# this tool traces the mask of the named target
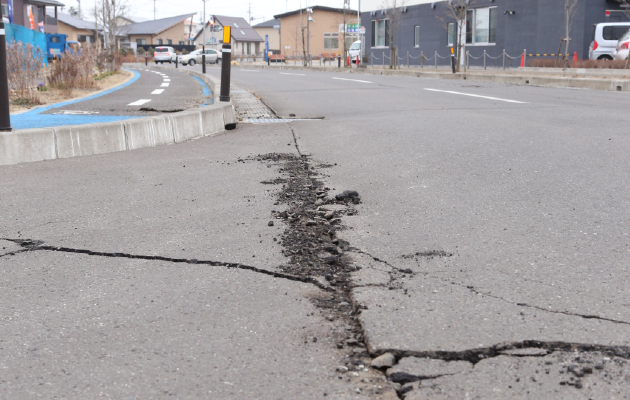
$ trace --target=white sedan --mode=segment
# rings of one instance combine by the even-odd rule
[[[630,29],[619,39],[616,49],[613,54],[613,60],[626,60],[629,54],[630,38]]]

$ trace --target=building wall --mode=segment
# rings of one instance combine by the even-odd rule
[[[184,33],[184,21],[181,22],[162,32],[156,35],[139,34],[137,35],[129,35],[129,42],[136,42],[137,39],[145,39],[147,45],[152,45],[157,46],[157,39],[163,39],[163,44],[161,45],[167,46],[167,39],[172,40],[172,45],[178,45],[181,40],[184,44],[188,44],[187,38]]]
[[[264,27],[266,28],[255,28],[255,30],[264,40],[265,35],[269,35],[269,47],[270,51],[274,51],[278,52],[280,49],[280,38],[279,29],[274,28],[270,28]],[[264,42],[262,45],[264,52]]]
[[[60,21],[58,23],[58,33],[67,35],[67,40],[74,41],[78,41],[78,35],[82,35],[95,36],[95,30],[85,30],[77,29]]]
[[[563,0],[496,0],[492,2],[471,0],[471,8],[497,6],[497,35],[495,44],[479,45],[466,45],[466,49],[474,57],[482,57],[485,50],[489,56],[496,57],[501,56],[504,48],[509,56],[518,57],[526,50],[527,54],[557,54],[560,40],[564,35],[564,17]],[[434,57],[436,50],[443,58],[439,58],[438,65],[448,65],[450,52],[447,42],[445,23],[456,22],[446,14],[446,2],[437,2],[434,9],[430,4],[423,4],[407,7],[408,12],[401,14],[400,23],[395,35],[394,44],[399,48],[399,53],[404,59],[401,63],[406,64],[407,51],[410,55],[410,64],[419,64],[421,51],[428,58]],[[580,0],[570,34],[569,54],[577,51],[579,59],[587,59],[594,24],[606,21],[605,10],[619,9],[618,3],[607,0]],[[386,18],[381,10],[361,13],[362,25],[366,27],[366,54],[374,53],[374,64],[382,64],[382,53],[389,57],[389,49],[371,48],[372,20]],[[420,34],[420,46],[414,47],[415,26],[419,26]],[[487,65],[494,66],[502,65],[502,57],[496,60],[487,57]],[[483,61],[471,59],[470,65],[483,65]],[[520,58],[511,62],[513,67],[520,65]],[[432,58],[424,63],[429,66],[435,65]],[[511,15],[505,12],[516,11]],[[506,64],[510,66],[510,59]]]
[[[344,18],[343,14],[339,13],[319,10],[313,10],[312,18],[315,22],[310,22],[310,53],[314,56],[318,56],[322,53],[326,53],[343,51],[343,34],[339,32],[339,25],[343,24]],[[280,23],[280,47],[282,54],[289,56],[299,55],[303,53],[302,38],[300,28],[303,23],[306,27],[306,13],[303,13],[301,21],[299,14],[281,18]],[[324,49],[324,33],[337,33],[339,40],[339,47],[335,49]],[[346,14],[346,20],[356,19],[356,14]],[[290,49],[285,49],[285,46],[290,46]]]

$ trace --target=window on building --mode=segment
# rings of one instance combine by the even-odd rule
[[[179,41],[179,45],[184,45],[185,44],[184,41]]]
[[[497,9],[496,7],[492,7],[488,8],[481,8],[469,10],[467,12],[466,25],[466,44],[483,44],[496,43],[496,31]]]
[[[171,39],[167,39],[166,42],[167,45],[172,45],[172,40]]]
[[[250,55],[251,53],[251,44],[249,41],[247,44],[247,55]]]
[[[324,33],[324,49],[327,50],[331,50],[335,49],[335,50],[339,48],[339,37],[338,33]]]
[[[420,45],[420,28],[419,26],[415,26],[414,37],[414,45],[415,47],[419,47]]]
[[[136,39],[136,43],[139,45],[146,45],[146,39]]]
[[[38,6],[37,9],[37,22],[44,22],[45,18],[45,7],[43,6]],[[3,16],[5,16],[4,13]],[[8,15],[7,16],[8,18]]]
[[[161,39],[157,39],[157,45],[163,45],[163,40]]]
[[[8,19],[8,5],[6,4],[2,4],[2,15]]]
[[[77,40],[78,42],[87,43],[95,43],[95,39],[94,35],[77,35]]]
[[[383,19],[381,20],[373,20],[372,23],[372,42],[371,40],[372,47],[389,47],[389,19]]]
[[[449,23],[447,27],[447,33],[448,39],[447,37],[448,46],[451,47],[454,45],[455,31],[455,23]]]

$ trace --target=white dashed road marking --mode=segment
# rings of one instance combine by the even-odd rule
[[[150,94],[160,94],[166,89],[157,89],[155,90]]]
[[[170,82],[170,79],[164,79],[164,82]]]
[[[493,97],[477,95],[473,94],[459,92],[453,91],[440,90],[436,89],[425,88],[425,90],[430,91],[447,93],[467,96],[487,99],[507,102],[521,104],[528,104],[527,102],[523,102],[512,100]]]
[[[351,81],[365,83],[372,83],[372,82],[360,80],[350,79],[334,77],[332,79],[348,81]]]
[[[289,73],[281,73],[279,74],[288,75],[293,75],[300,76],[304,76],[305,74]]]
[[[150,99],[142,99],[135,102],[128,104],[130,106],[137,106],[142,105],[151,101]]]
[[[162,82],[161,87],[168,87],[169,85],[169,83],[163,83]]]

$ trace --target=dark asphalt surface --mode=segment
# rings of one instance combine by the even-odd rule
[[[343,217],[344,230],[338,235],[360,250],[350,254],[361,269],[354,274],[354,299],[364,305],[359,317],[372,355],[393,351],[399,363],[386,374],[411,398],[628,398],[630,319],[627,285],[630,276],[630,203],[627,121],[628,94],[353,74],[243,69],[232,70],[233,83],[253,91],[281,116],[326,117],[322,120],[263,125],[241,124],[236,131],[179,145],[0,168],[0,237],[42,240],[48,245],[103,251],[241,263],[272,271],[286,259],[275,240],[284,228],[266,225],[275,206],[271,187],[259,183],[279,177],[276,170],[258,162],[234,163],[239,158],[274,152],[299,152],[328,165],[321,177],[333,193],[354,189],[362,195],[357,215]],[[95,397],[97,393],[113,397],[156,397],[269,398],[341,398],[355,396],[353,375],[335,372],[345,354],[334,349],[334,332],[344,328],[317,315],[309,298],[320,293],[316,287],[240,270],[45,251],[0,256],[2,279],[0,366],[11,373],[0,384],[1,397],[42,396]],[[17,251],[13,242],[1,242],[2,253]],[[458,360],[460,364],[443,366],[437,359]],[[209,67],[207,73],[219,76],[219,68]]]
[[[90,100],[82,101],[46,111],[44,114],[74,113],[81,112],[87,115],[93,114],[104,115],[131,116],[140,116],[157,115],[163,112],[170,112],[178,110],[184,110],[199,107],[203,101],[203,88],[201,82],[188,75],[176,72],[153,70],[149,66],[145,68],[129,68],[141,74],[139,79],[130,85],[114,92]],[[141,100],[150,100],[138,105],[130,105]],[[160,93],[154,93],[157,89]]]

